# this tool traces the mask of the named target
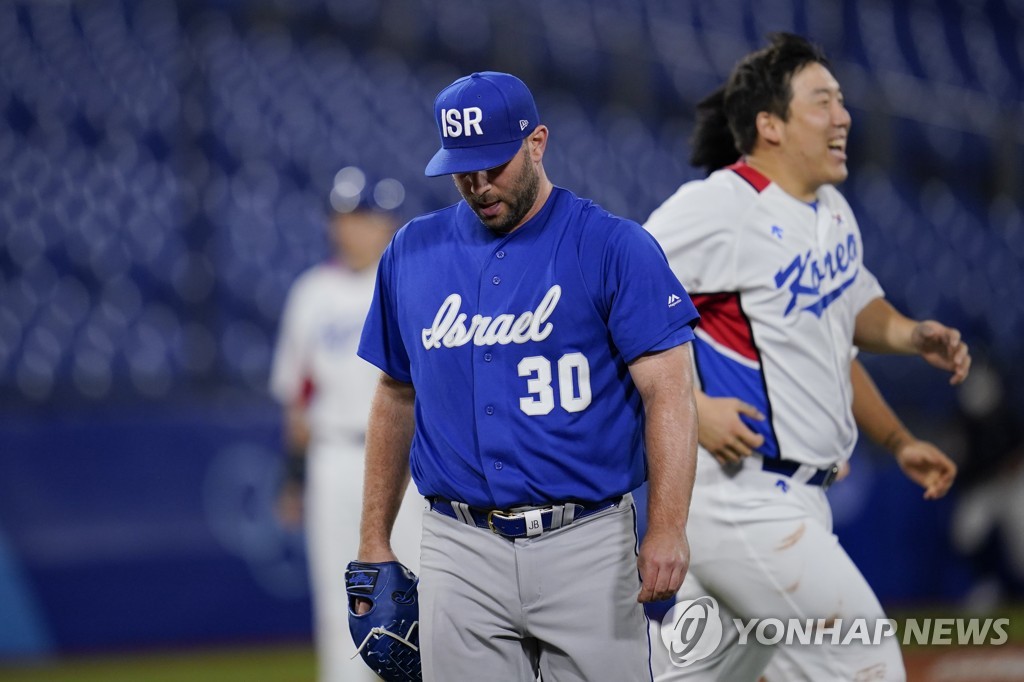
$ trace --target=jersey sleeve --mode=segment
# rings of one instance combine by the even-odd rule
[[[293,284],[288,294],[281,320],[281,324],[273,357],[269,386],[270,392],[277,401],[283,404],[292,403],[300,397],[307,372],[308,358],[305,357],[308,351],[307,333],[303,318],[304,314],[303,295],[305,279],[301,278]]]
[[[867,268],[862,262],[860,273],[852,289],[854,310],[858,312],[862,310],[873,300],[877,298],[882,298],[885,296],[884,291],[873,274]]]
[[[412,384],[410,360],[401,332],[395,294],[396,273],[395,262],[395,241],[393,240],[384,253],[379,263],[373,299],[363,328],[357,353],[360,357],[374,365],[396,380]]]
[[[635,222],[623,221],[617,228],[611,231],[604,256],[603,298],[607,312],[608,326],[615,344],[627,362],[631,362],[643,354],[667,349],[693,340],[693,328],[700,318],[685,289],[668,265],[664,254],[656,241]]]
[[[663,248],[671,268],[690,293],[710,293],[735,291],[739,288],[736,253],[738,240],[736,232],[739,221],[738,200],[734,188],[724,184],[718,185],[705,180],[687,183],[653,212],[644,226]]]

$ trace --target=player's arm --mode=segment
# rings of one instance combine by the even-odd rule
[[[415,391],[412,384],[402,382],[382,373],[372,400],[366,439],[365,470],[358,560],[368,562],[397,561],[391,547],[390,539],[393,526],[410,479],[409,454],[414,428],[414,405]]]
[[[672,597],[681,585],[689,565],[689,548],[685,531],[696,466],[697,414],[693,393],[692,345],[687,343],[666,350],[641,356],[629,365],[631,376],[642,397],[645,414],[645,440],[649,472],[648,491],[648,528],[639,551],[638,566],[643,583],[638,602],[656,601]]]
[[[962,341],[960,331],[933,320],[917,321],[905,317],[883,298],[875,298],[863,308],[856,318],[853,342],[862,349],[870,352],[889,353],[918,354],[935,367],[951,372],[950,384],[960,384],[967,376],[971,362],[968,346]]]
[[[851,365],[851,378],[853,389],[853,413],[859,429],[875,443],[893,454],[905,475],[925,489],[924,499],[938,499],[945,495],[951,486],[957,474],[957,468],[954,462],[932,443],[917,439],[905,426],[887,403],[865,368],[858,360],[854,359]]]
[[[284,405],[283,414],[285,455],[283,479],[277,502],[278,517],[287,525],[296,525],[300,523],[303,515],[303,495],[306,475],[307,453],[310,442],[310,428],[307,416],[307,405],[305,399],[297,398]]]
[[[304,316],[308,309],[306,280],[300,280],[289,292],[283,314],[279,337],[275,348],[269,383],[270,392],[282,406],[283,447],[282,474],[275,510],[280,521],[287,526],[299,526],[303,517],[303,501],[306,478],[307,451],[311,440],[308,410],[313,386],[309,373],[311,346],[308,337],[312,327]]]

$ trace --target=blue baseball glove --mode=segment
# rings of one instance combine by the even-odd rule
[[[422,678],[419,649],[417,577],[406,567],[398,562],[369,563],[354,561],[349,563],[345,575],[349,606],[349,626],[358,653],[372,670],[387,682],[420,682]],[[356,599],[368,600],[372,607],[362,615],[356,614]]]

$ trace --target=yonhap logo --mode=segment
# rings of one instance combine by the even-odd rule
[[[719,614],[719,608],[716,600],[708,595],[696,599],[679,602],[665,615],[661,628],[661,638],[668,651],[672,664],[678,667],[686,667],[712,654],[722,641],[723,629]]]
[[[708,595],[678,603],[666,615],[662,623],[660,634],[671,661],[676,667],[686,667],[711,655],[722,642],[725,628],[734,627],[735,639],[730,635],[729,646],[756,645],[762,647],[806,645],[821,646],[879,646],[894,640],[905,646],[912,645],[1001,646],[1008,642],[1009,618],[938,618],[908,619],[902,622],[886,618],[785,618],[771,617],[767,618],[731,619],[731,625],[722,621],[716,600]]]

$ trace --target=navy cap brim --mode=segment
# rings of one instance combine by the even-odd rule
[[[427,165],[424,172],[426,176],[433,177],[450,174],[475,172],[490,169],[503,165],[513,158],[522,146],[522,139],[474,147],[456,148],[442,148],[437,151]]]

